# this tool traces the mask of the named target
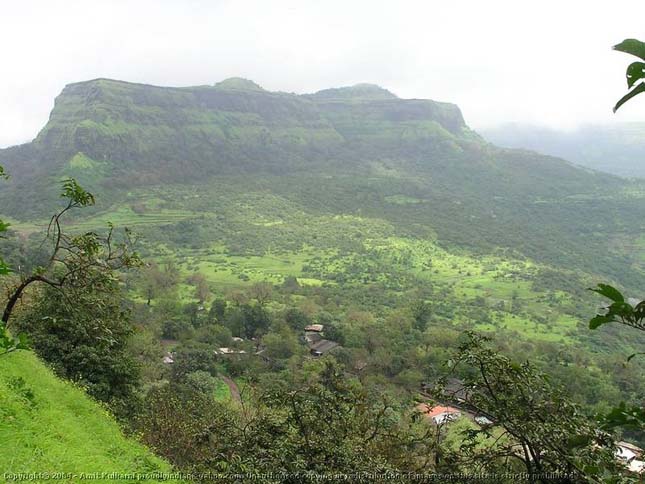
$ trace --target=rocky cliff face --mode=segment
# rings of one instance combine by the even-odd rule
[[[69,84],[57,98],[49,120],[30,147],[53,172],[63,170],[78,153],[97,163],[108,163],[114,175],[153,169],[158,179],[244,171],[259,169],[280,172],[304,168],[333,159],[347,150],[350,142],[408,143],[417,139],[461,137],[467,130],[459,109],[453,105],[420,100],[402,100],[378,86],[365,85],[327,90],[304,96],[266,91],[252,81],[229,79],[215,85],[180,88],[159,87],[104,79]],[[1,159],[9,154],[0,152]]]

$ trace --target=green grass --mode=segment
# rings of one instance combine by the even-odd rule
[[[0,441],[9,452],[0,452],[0,471],[10,473],[63,473],[77,476],[66,476],[61,482],[79,482],[81,473],[138,473],[143,476],[147,473],[171,473],[170,465],[154,455],[142,445],[125,437],[111,415],[99,405],[88,397],[81,389],[59,379],[31,352],[19,351],[0,356]],[[123,480],[103,478],[96,482],[123,482]],[[148,482],[162,482],[151,478]]]
[[[231,395],[230,390],[228,386],[222,379],[217,379],[217,388],[215,389],[214,396],[215,400],[222,402],[228,401],[231,399]]]

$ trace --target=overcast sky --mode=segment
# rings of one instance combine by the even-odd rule
[[[67,83],[101,77],[170,86],[212,84],[233,75],[252,79],[267,89],[303,93],[361,82],[377,83],[404,98],[427,98],[458,103],[471,127],[478,128],[509,122],[527,122],[568,129],[582,123],[612,123],[622,121],[645,121],[645,97],[626,106],[615,116],[610,109],[626,89],[623,72],[632,58],[609,48],[626,37],[645,39],[645,0],[607,2],[583,0],[500,1],[368,0],[271,1],[221,0],[128,1],[70,0],[60,1],[0,0],[0,147],[31,140],[46,121],[55,97]]]

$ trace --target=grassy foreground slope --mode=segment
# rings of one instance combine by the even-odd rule
[[[80,389],[57,378],[32,352],[20,351],[0,357],[0,440],[11,452],[0,452],[0,470],[3,482],[11,480],[15,474],[37,474],[32,481],[47,480],[46,473],[52,478],[59,477],[58,482],[80,482],[82,473],[100,476],[97,482],[123,482],[126,474],[146,477],[146,482],[169,482],[154,478],[154,474],[167,475],[171,472],[170,465],[154,455],[142,445],[125,437],[112,417]]]

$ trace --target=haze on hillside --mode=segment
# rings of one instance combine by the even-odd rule
[[[645,178],[645,123],[584,124],[573,130],[559,130],[537,125],[509,123],[480,130],[480,134],[492,143],[509,148],[527,149],[562,158],[592,169],[624,177],[634,177]]]
[[[476,129],[507,122],[531,122],[555,127],[574,126],[580,123],[645,119],[645,107],[637,104],[626,106],[618,116],[611,115],[610,106],[625,88],[621,71],[625,56],[611,52],[610,46],[627,37],[642,37],[645,3],[637,1],[597,2],[572,1],[568,2],[548,1],[530,4],[498,0],[486,2],[388,1],[202,1],[176,2],[164,0],[131,2],[122,0],[107,2],[26,0],[3,3],[0,21],[0,43],[4,46],[0,84],[0,146],[4,147],[31,140],[46,120],[54,98],[67,83],[102,77],[169,86],[211,84],[234,75],[252,79],[268,89],[303,93],[364,82],[376,83],[405,98],[424,98],[459,103],[469,124]]]

